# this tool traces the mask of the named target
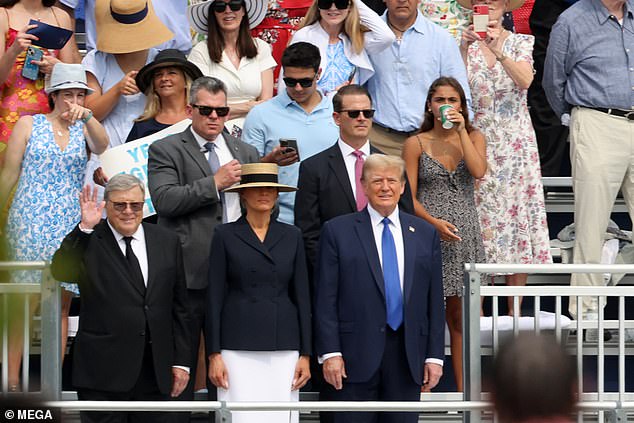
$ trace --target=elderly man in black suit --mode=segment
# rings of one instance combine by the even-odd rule
[[[188,383],[191,363],[190,338],[187,321],[186,293],[180,240],[172,232],[151,224],[142,224],[145,193],[143,183],[135,176],[122,174],[112,177],[105,190],[105,202],[97,202],[97,191],[86,186],[80,195],[81,222],[64,240],[53,258],[51,270],[54,277],[59,280],[78,283],[82,292],[79,331],[75,341],[73,363],[73,379],[80,400],[160,400],[178,396]],[[81,412],[81,422],[169,421],[169,413]],[[101,218],[105,206],[107,220]]]
[[[215,226],[227,222],[235,221],[240,215],[239,195],[232,193],[223,193],[224,189],[240,181],[241,163],[259,162],[259,155],[255,148],[221,131],[229,116],[225,84],[213,77],[200,77],[192,84],[187,112],[193,124],[182,133],[170,136],[153,144],[149,149],[148,168],[148,183],[153,203],[158,213],[158,224],[175,231],[180,236],[183,248],[189,308],[191,320],[193,373],[195,373],[201,331],[203,327],[211,240]],[[193,399],[193,377],[181,399],[188,400]]]

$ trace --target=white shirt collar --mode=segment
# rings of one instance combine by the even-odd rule
[[[141,223],[133,235],[132,233],[132,238],[136,240],[144,240],[144,234],[143,223],[142,225]],[[120,234],[111,224],[109,220],[107,220],[107,223],[114,235],[117,242],[119,243],[124,237],[124,235]]]
[[[377,226],[382,223],[384,217],[377,211],[368,203],[367,208],[373,226]],[[396,228],[400,228],[399,208],[397,204],[392,213],[388,216],[387,216],[390,221]]]
[[[338,144],[343,156],[346,157],[352,154],[356,150],[352,147],[344,142],[340,137],[338,140]],[[359,150],[364,154],[364,159],[370,155],[370,144],[368,139],[365,143]]]
[[[208,141],[198,134],[196,132],[193,128],[191,128],[191,132],[199,145],[201,149],[201,152],[206,152],[205,145],[207,142],[211,142],[215,143],[218,148],[221,148],[226,145],[226,143],[223,136],[222,137],[222,133],[218,135],[214,141]]]

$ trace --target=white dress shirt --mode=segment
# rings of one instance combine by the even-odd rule
[[[338,145],[341,151],[352,190],[355,201],[357,197],[356,189],[355,170],[355,166],[357,158],[352,152],[357,151],[339,138],[338,141]],[[366,161],[370,154],[370,144],[368,139],[365,144],[359,149],[363,154],[363,159]]]
[[[139,263],[143,277],[144,283],[147,288],[148,280],[148,264],[146,243],[143,225],[139,225],[136,232],[132,236],[131,247]],[[126,256],[126,244],[124,240],[124,235],[120,234],[111,224],[108,220],[107,222],[123,255]]]
[[[227,223],[236,221],[241,215],[241,210],[239,197],[239,193],[224,193],[224,202],[223,206],[227,217]],[[213,141],[216,146],[215,150],[219,160],[220,166],[222,166],[233,160],[234,158],[222,135],[220,133],[214,141]],[[208,141],[196,133],[192,127],[191,132],[201,148],[201,152],[204,152],[204,156],[208,160],[209,153],[204,146]]]

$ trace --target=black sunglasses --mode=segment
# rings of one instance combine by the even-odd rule
[[[210,116],[212,112],[214,112],[215,111],[218,117],[224,117],[228,115],[230,110],[230,108],[226,106],[220,107],[215,107],[199,105],[192,104],[192,107],[198,109],[199,113],[204,116]]]
[[[368,119],[373,117],[376,110],[372,109],[365,109],[363,110],[342,110],[337,113],[341,113],[346,112],[350,118],[357,119],[362,113],[364,117]]]
[[[111,201],[112,204],[114,209],[119,212],[124,212],[128,207],[129,206],[132,211],[135,212],[139,212],[143,210],[144,202],[113,202]]]
[[[350,4],[350,0],[318,0],[318,8],[324,10],[330,9],[334,3],[336,8],[340,10],[343,10],[348,8]]]
[[[310,87],[313,83],[315,79],[316,75],[311,78],[305,78],[295,79],[297,78],[284,77],[283,80],[286,86],[291,88],[297,86],[295,85],[300,84],[301,87],[306,88]]]
[[[222,1],[215,1],[211,6],[214,12],[221,13],[225,11],[228,5],[233,12],[237,11],[241,9],[244,3],[240,0],[232,0],[228,2]]]

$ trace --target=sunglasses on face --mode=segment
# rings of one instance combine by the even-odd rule
[[[129,206],[132,211],[135,212],[139,212],[143,210],[144,202],[111,202],[113,206],[114,209],[119,212],[124,212],[128,207]]]
[[[349,0],[318,0],[318,8],[323,10],[327,10],[331,8],[334,2],[336,8],[340,10],[348,9],[350,2]]]
[[[310,87],[313,83],[315,79],[316,74],[314,77],[310,78],[305,78],[295,79],[297,78],[284,77],[283,80],[286,86],[292,88],[299,84],[302,88],[306,88]]]
[[[211,6],[214,12],[219,13],[221,13],[225,11],[227,6],[234,12],[240,10],[243,5],[243,4],[242,0],[232,0],[228,2],[222,1],[215,1]]]
[[[369,119],[373,117],[375,112],[375,110],[371,109],[366,109],[362,110],[343,110],[338,113],[344,113],[345,111],[350,118],[355,119],[359,117],[362,113],[364,118]]]
[[[206,117],[211,115],[211,113],[215,111],[218,117],[224,117],[228,115],[230,110],[230,108],[226,106],[220,107],[216,107],[197,105],[193,104],[192,107],[196,108],[202,116],[206,116]]]

